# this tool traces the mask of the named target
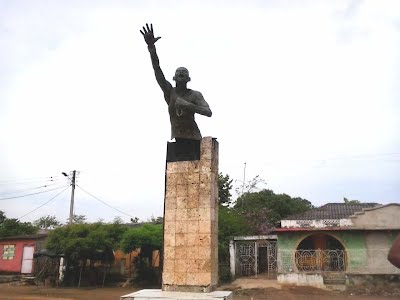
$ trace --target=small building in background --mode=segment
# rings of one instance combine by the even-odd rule
[[[387,259],[388,252],[395,238],[400,232],[400,204],[394,204],[381,205],[374,203],[349,204],[343,203],[329,203],[318,208],[296,215],[281,220],[281,228],[276,229],[278,245],[278,281],[283,284],[307,285],[320,287],[336,285],[345,285],[394,281],[400,281],[400,270],[393,266]]]
[[[276,279],[277,263],[277,236],[273,234],[269,235],[247,236],[241,236],[233,237],[230,243],[230,273],[233,278],[237,277],[252,276],[272,279]]]
[[[33,253],[43,249],[45,240],[48,234],[44,233],[42,234],[33,234],[21,235],[5,237],[0,238],[0,274],[29,274],[33,273]]]

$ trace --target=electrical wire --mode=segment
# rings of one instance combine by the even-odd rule
[[[66,188],[48,200],[36,208],[22,216],[17,219],[19,219],[23,218],[28,215],[34,212],[45,205],[49,203],[62,193],[70,187],[68,185]]]
[[[10,192],[7,192],[0,194],[0,196],[11,194],[19,193],[28,191],[37,189],[50,187],[59,184],[57,183],[52,183],[54,184],[43,185],[38,187],[34,187],[21,190],[14,191]]]
[[[15,185],[19,186],[22,185],[36,185],[45,184],[53,182],[58,182],[62,180],[62,178],[58,178],[60,179],[54,179],[42,180],[38,180],[22,182],[6,182],[0,183],[0,186],[4,186]]]
[[[12,179],[10,179],[0,180],[0,184],[4,184],[11,183],[19,182],[36,181],[42,181],[53,180],[61,177],[60,175],[56,175],[57,176],[34,177],[30,178]]]
[[[45,191],[35,192],[37,193],[32,193],[24,195],[14,196],[12,197],[0,198],[0,201],[6,200],[19,198],[35,195],[48,192],[61,189],[62,188],[67,187],[65,186],[61,186],[63,187],[54,188],[56,189],[50,189]],[[69,186],[69,185],[67,186],[68,188]]]
[[[76,184],[77,188],[78,187],[87,194],[89,195],[100,202],[109,207],[119,212],[132,218],[133,218],[133,216],[128,214],[129,213],[126,213],[110,205],[104,201],[98,198],[87,191],[80,186]]]

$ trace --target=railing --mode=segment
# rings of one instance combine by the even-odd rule
[[[291,272],[291,271],[320,273],[323,272],[342,272],[346,271],[347,263],[347,255],[346,251],[342,250],[298,250],[296,251],[279,251],[279,257],[278,268],[280,272]]]

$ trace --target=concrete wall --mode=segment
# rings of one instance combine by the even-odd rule
[[[334,219],[312,220],[282,220],[281,223],[281,227],[284,228],[302,228],[306,227],[317,228],[322,228],[339,226],[341,227],[352,226],[352,221],[348,218],[346,219]]]
[[[295,273],[290,273],[286,274],[279,274],[277,277],[278,282],[281,284],[291,285],[304,286],[311,286],[320,288],[324,287],[323,276],[320,274],[315,274]]]
[[[353,274],[400,274],[400,270],[391,265],[387,260],[387,255],[392,243],[394,239],[400,231],[382,231],[342,231],[322,232],[332,236],[340,241],[343,245],[347,253],[347,269],[346,273]],[[297,271],[292,257],[299,243],[306,237],[312,233],[309,232],[286,232],[278,234],[278,271],[282,273],[288,272],[291,268],[293,273]]]
[[[33,240],[8,240],[10,241],[2,240],[4,241],[0,241],[0,272],[5,273],[20,273],[21,271],[23,251],[23,247],[26,246],[35,246],[35,241]],[[5,245],[15,245],[15,256],[10,260],[3,260],[2,258],[3,250],[3,246]]]
[[[367,229],[388,229],[392,230],[396,229],[400,229],[400,204],[388,204],[388,205],[377,207],[365,209],[361,212],[356,214],[351,218],[354,228]]]

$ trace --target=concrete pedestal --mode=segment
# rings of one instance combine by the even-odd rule
[[[163,260],[162,290],[147,289],[123,296],[119,299],[141,299],[188,300],[233,299],[232,292],[226,291],[215,291],[218,281],[218,142],[213,137],[205,137],[200,142],[200,150],[197,143],[192,143],[183,146],[195,152],[182,156],[181,150],[178,145],[168,145],[164,207],[164,237]]]
[[[126,295],[120,297],[120,300],[129,300],[133,299],[138,300],[148,300],[152,299],[167,300],[213,300],[218,299],[225,300],[233,300],[232,292],[228,291],[216,291],[209,293],[199,293],[181,292],[177,292],[163,291],[159,289],[146,289]]]
[[[210,137],[206,137],[201,140],[200,147],[200,160],[167,162],[166,171],[166,182],[164,220],[164,248],[162,286],[162,291],[197,292],[203,292],[208,293],[214,290],[218,282],[218,155],[218,141]]]

